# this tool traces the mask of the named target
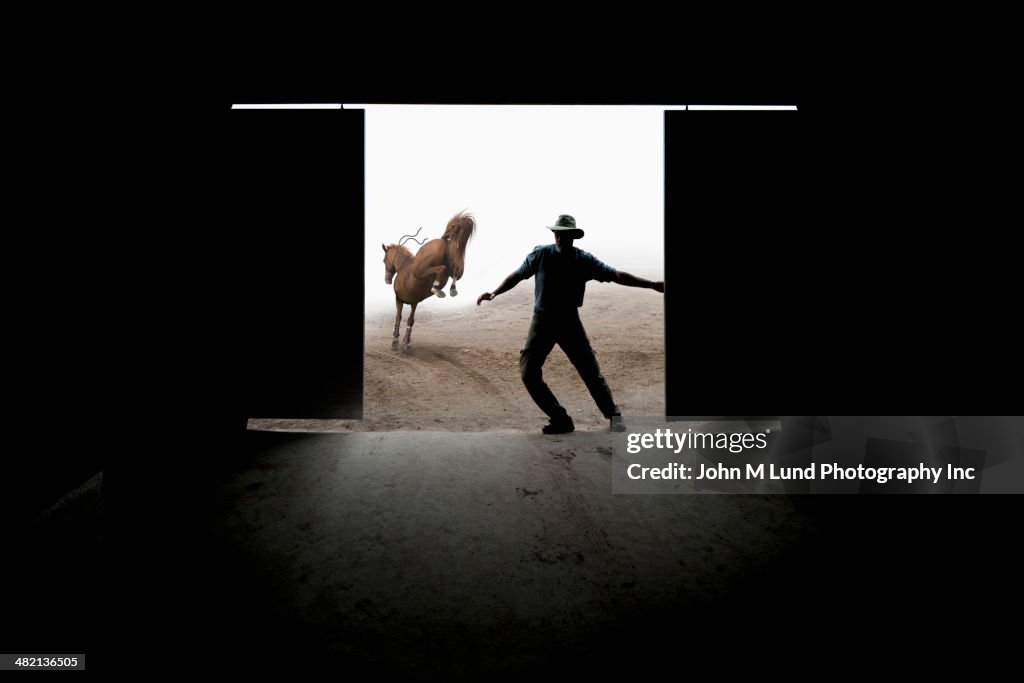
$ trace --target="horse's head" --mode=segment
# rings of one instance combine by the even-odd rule
[[[398,253],[398,249],[397,245],[392,244],[390,248],[382,243],[382,248],[385,254],[384,258],[385,270],[385,282],[387,285],[391,285],[395,274],[397,270],[395,263]]]

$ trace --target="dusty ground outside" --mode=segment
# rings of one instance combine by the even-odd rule
[[[367,313],[365,331],[364,414],[362,421],[340,420],[254,419],[249,422],[250,429],[284,431],[335,432],[362,431],[538,431],[548,420],[529,397],[518,374],[518,360],[532,316],[534,288],[530,280],[490,302],[468,308],[464,303],[476,300],[480,292],[462,290],[456,299],[429,299],[418,306],[411,344],[407,351],[393,341],[394,312],[374,311]],[[590,282],[580,314],[604,374],[624,415],[664,415],[664,297],[653,290]],[[606,429],[608,425],[566,355],[556,346],[544,367],[545,380],[575,421],[578,430]],[[401,333],[404,338],[409,307],[405,308]],[[657,273],[633,272],[638,275],[657,278]]]

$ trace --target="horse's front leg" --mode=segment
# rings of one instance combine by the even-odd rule
[[[396,316],[393,334],[393,347],[396,343],[400,335],[400,325],[403,308],[404,305],[402,301],[396,297]]]
[[[407,348],[411,343],[411,333],[415,320],[415,312],[417,305],[416,303],[410,304],[411,309],[407,324],[406,333],[402,344]]]
[[[456,288],[456,281],[454,276],[451,281],[451,284],[449,292],[452,297],[458,296],[458,292]]]

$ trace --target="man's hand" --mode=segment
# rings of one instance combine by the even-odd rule
[[[515,287],[522,279],[517,272],[513,272],[501,283],[497,289],[492,292],[486,292],[480,295],[477,301],[478,306],[484,301],[488,301],[492,300],[497,296]]]
[[[655,281],[651,288],[660,293],[664,293],[664,281]]]

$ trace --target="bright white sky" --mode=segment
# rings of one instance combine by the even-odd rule
[[[445,307],[473,305],[479,293],[495,289],[505,276],[517,268],[535,245],[553,242],[553,233],[545,228],[561,214],[571,214],[587,235],[575,244],[615,268],[663,279],[663,109],[655,107],[565,106],[454,106],[368,105],[365,118],[366,170],[366,311],[394,310],[394,290],[384,283],[383,244],[390,244],[423,227],[419,237],[438,238],[452,215],[466,208],[477,219],[477,233],[467,247],[465,275],[458,283],[459,297],[444,300]],[[532,291],[533,280],[518,284]],[[424,305],[443,303],[429,300]]]

